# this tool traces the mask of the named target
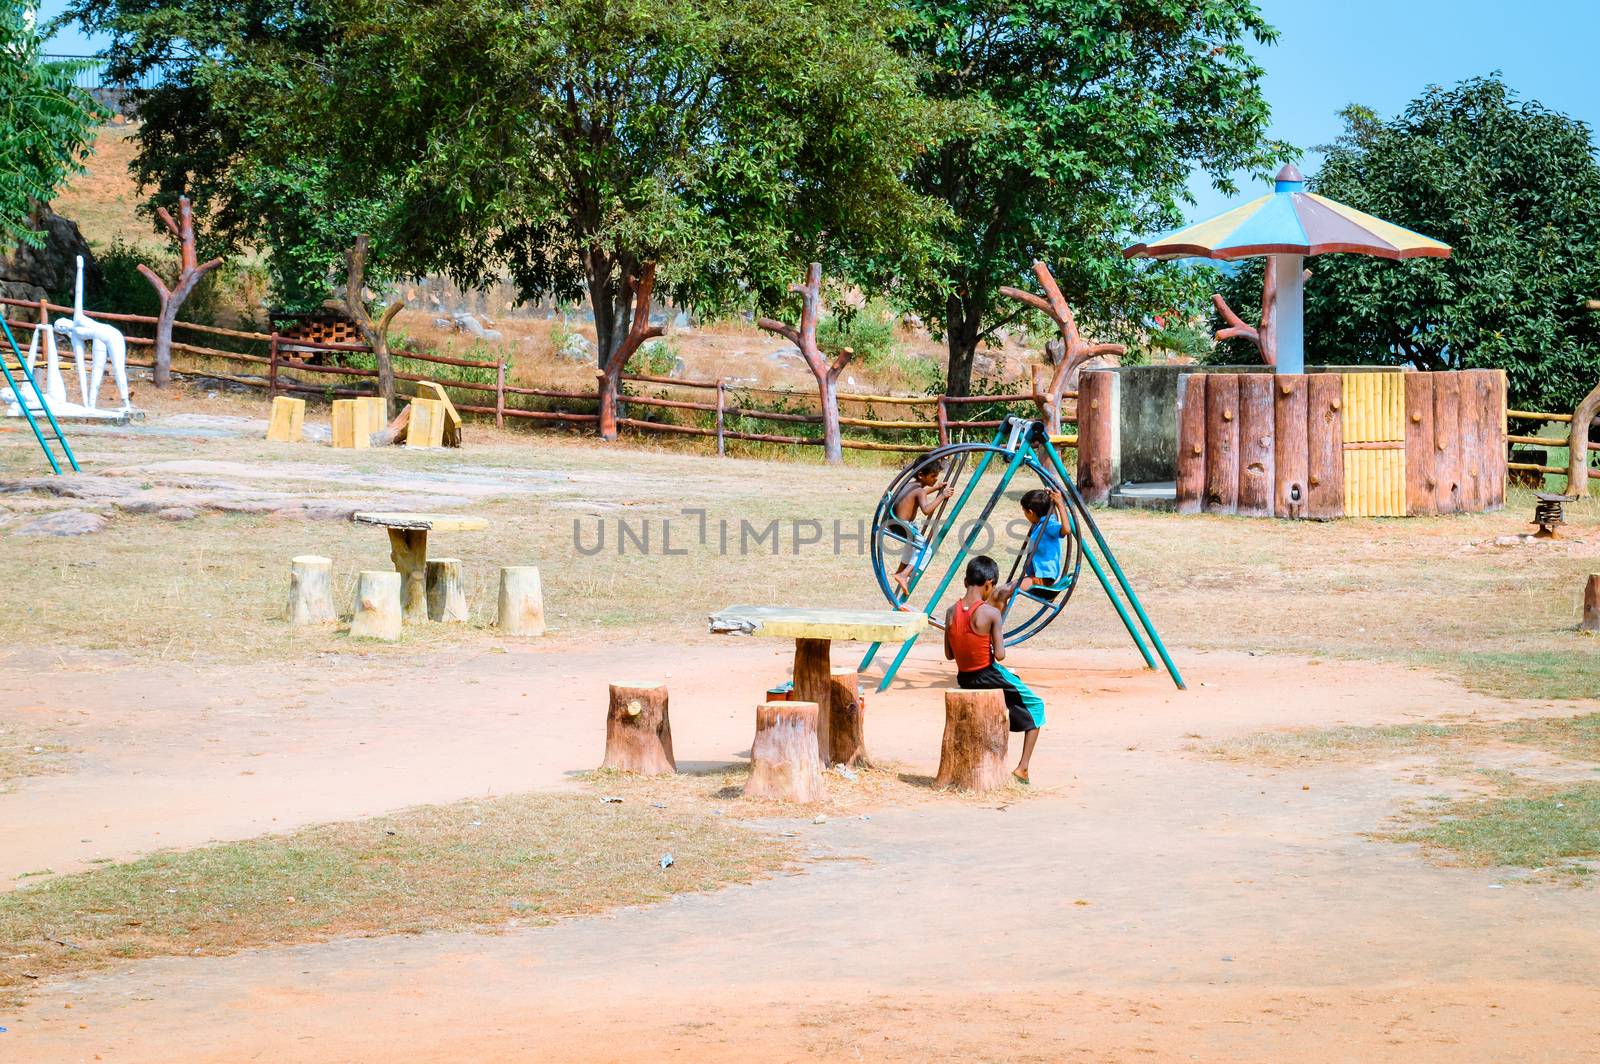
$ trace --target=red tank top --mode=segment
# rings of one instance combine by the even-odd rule
[[[982,602],[970,605],[964,600],[960,600],[955,605],[951,615],[950,628],[950,639],[958,671],[963,672],[979,671],[993,664],[993,650],[990,636],[973,631],[971,624],[972,617]]]

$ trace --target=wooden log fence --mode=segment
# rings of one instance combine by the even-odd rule
[[[344,398],[376,395],[379,374],[376,369],[307,360],[324,354],[372,354],[367,344],[324,342],[174,320],[173,329],[257,347],[262,353],[173,340],[171,351],[201,360],[234,364],[246,369],[260,367],[261,376],[240,375],[202,365],[174,367],[184,375],[262,389],[270,399],[282,394]],[[618,395],[620,406],[711,414],[710,427],[619,416],[617,425],[640,431],[715,439],[719,455],[730,441],[807,447],[824,445],[821,437],[750,431],[738,419],[789,425],[824,425],[823,414],[764,409],[752,404],[764,400],[817,404],[816,393],[743,384],[722,378],[707,381],[624,372],[617,382],[712,393],[705,402],[654,395]],[[964,396],[901,396],[839,391],[835,398],[851,410],[838,416],[840,426],[873,432],[929,434],[937,443],[880,441],[849,436],[840,440],[842,449],[871,452],[920,453],[950,441],[953,432],[994,430],[1004,423],[1000,418],[952,418],[950,409],[989,404],[1034,403],[1031,392]],[[450,389],[485,395],[484,403],[456,403],[458,411],[493,418],[499,428],[508,420],[573,425],[600,425],[599,411],[526,409],[511,402],[516,396],[596,406],[600,394],[510,384],[504,362],[475,360],[395,348],[393,357],[427,364],[481,371],[484,380],[394,370],[394,379],[413,382],[432,381]],[[9,323],[17,330],[48,328],[52,313],[71,313],[71,308],[44,300],[28,301],[0,298]],[[154,316],[93,311],[90,317],[126,325],[157,326]],[[898,411],[927,410],[925,417],[872,417],[874,406]],[[149,349],[156,344],[154,337],[127,336],[130,349]],[[155,359],[129,357],[128,366],[153,370]],[[1057,444],[1076,445],[1076,435],[1057,435]],[[12,315],[11,307],[26,310],[32,319]],[[334,379],[325,383],[308,382],[307,375]],[[1077,393],[1068,391],[1061,399],[1076,401]]]

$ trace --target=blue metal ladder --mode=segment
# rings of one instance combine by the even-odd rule
[[[62,466],[51,446],[52,442],[58,444],[61,455],[75,472],[81,471],[79,465],[59,425],[45,400],[33,374],[25,362],[18,343],[4,318],[0,316],[0,324],[8,343],[10,356],[15,358],[17,364],[11,365],[6,350],[0,350],[0,371],[17,404],[56,475],[64,473]],[[48,432],[41,426],[26,396],[21,381],[26,383],[46,419]]]

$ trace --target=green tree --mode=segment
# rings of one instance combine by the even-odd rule
[[[8,0],[0,8],[0,252],[21,244],[40,248],[45,238],[29,221],[37,204],[48,203],[69,177],[82,171],[98,125],[107,115],[86,92],[75,87],[75,64],[43,61],[32,4]]]
[[[73,0],[64,17],[77,21],[86,32],[110,37],[104,54],[110,77],[133,83],[153,79],[150,88],[132,90],[129,101],[139,121],[133,175],[149,197],[141,209],[154,220],[157,207],[175,209],[179,195],[187,195],[201,224],[200,255],[235,254],[250,245],[267,250],[274,300],[287,310],[315,310],[332,293],[327,279],[360,230],[371,227],[383,201],[372,188],[333,184],[329,162],[318,144],[280,136],[285,117],[255,108],[265,78],[293,76],[292,56],[304,62],[324,53],[338,34],[339,5],[320,0]],[[374,263],[374,283],[382,283],[382,265]]]
[[[1269,112],[1260,87],[1261,70],[1245,49],[1247,40],[1266,45],[1277,37],[1249,0],[913,0],[921,19],[903,34],[904,47],[925,62],[924,89],[937,100],[979,103],[988,114],[917,164],[912,187],[946,204],[955,220],[945,229],[937,269],[901,287],[899,296],[947,340],[950,391],[967,393],[976,346],[1018,312],[997,293],[1001,284],[1028,286],[1032,260],[1045,259],[1087,330],[1104,339],[1131,339],[1147,314],[1175,309],[1185,316],[1199,296],[1192,274],[1165,265],[1123,260],[1119,250],[1134,237],[1178,225],[1191,172],[1198,168],[1225,191],[1232,188],[1228,175],[1240,169],[1265,169],[1286,152],[1264,137]]]
[[[1428,89],[1396,117],[1385,121],[1365,107],[1344,110],[1345,133],[1325,150],[1325,162],[1309,184],[1314,191],[1452,245],[1452,258],[1396,262],[1358,255],[1327,255],[1311,260],[1306,295],[1306,340],[1308,362],[1409,365],[1425,370],[1504,368],[1513,405],[1569,411],[1600,377],[1600,317],[1584,312],[1584,300],[1600,291],[1600,163],[1587,125],[1530,101],[1519,100],[1497,75]],[[1226,281],[1223,292],[1235,308],[1259,303],[1260,267],[1256,264]]]

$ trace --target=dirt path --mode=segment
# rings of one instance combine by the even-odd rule
[[[1600,894],[1503,880],[1492,872],[1431,867],[1410,848],[1362,838],[1422,788],[1380,766],[1266,770],[1196,758],[1189,745],[1271,726],[1359,723],[1529,711],[1462,692],[1422,672],[1214,654],[1181,660],[1194,689],[1180,696],[1158,675],[1127,670],[1127,653],[1076,655],[1022,649],[1013,665],[1045,687],[1052,717],[1034,765],[1046,795],[1000,809],[939,802],[795,827],[822,858],[803,874],[651,908],[495,936],[444,935],[347,941],[217,958],[155,960],[44,988],[1,1037],[16,1060],[239,1061],[747,1060],[1386,1059],[1428,1060],[1594,1059],[1599,954]],[[686,766],[730,762],[747,746],[752,692],[784,671],[778,644],[732,641],[703,647],[540,648],[489,654],[432,670],[372,668],[350,659],[255,671],[0,672],[0,714],[59,725],[78,749],[72,774],[34,779],[0,798],[0,875],[201,842],[468,795],[562,785],[601,756],[599,683],[609,674],[671,673],[675,741]],[[869,739],[878,756],[927,770],[937,752],[943,670],[925,658],[907,671],[909,686],[869,701]],[[89,701],[111,685],[123,694],[115,707]]]

